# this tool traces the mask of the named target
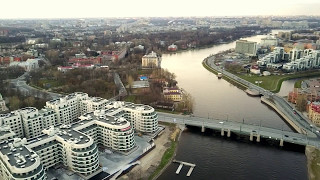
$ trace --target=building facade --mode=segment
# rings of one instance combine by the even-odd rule
[[[136,146],[134,138],[134,131],[129,121],[122,117],[109,116],[110,112],[105,110],[98,110],[84,114],[78,118],[79,121],[68,125],[52,126],[43,130],[37,137],[26,140],[27,139],[14,138],[14,133],[7,128],[0,128],[0,154],[0,179],[10,180],[15,179],[20,180],[46,179],[46,170],[52,166],[61,165],[85,179],[89,179],[101,171],[99,164],[98,149],[98,145],[120,152],[129,152]],[[36,112],[29,112],[28,115],[32,115]]]
[[[164,88],[163,92],[164,98],[171,101],[178,102],[182,101],[182,97],[183,95],[181,90],[177,87],[171,87],[169,88]]]
[[[142,58],[142,68],[161,68],[161,57],[156,54],[156,53],[152,51],[150,54],[146,55],[145,54]]]
[[[0,93],[0,112],[3,111],[7,111],[8,109],[6,106],[6,104],[4,100],[3,99],[2,95]]]
[[[308,116],[311,121],[318,126],[320,125],[320,102],[312,102],[308,104],[307,108],[308,112]]]
[[[257,43],[255,42],[253,42],[245,40],[240,40],[236,41],[236,43],[235,52],[248,55],[251,56],[256,56],[257,52]]]

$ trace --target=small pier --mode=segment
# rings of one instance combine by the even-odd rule
[[[183,165],[190,166],[190,168],[186,176],[189,177],[191,174],[196,165],[191,163],[183,162],[184,161],[173,160],[174,163],[180,163],[180,164],[176,172],[176,174],[179,174],[183,166]]]
[[[248,95],[253,96],[260,96],[260,92],[254,89],[246,89],[245,91]]]

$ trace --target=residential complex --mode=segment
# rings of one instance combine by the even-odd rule
[[[119,152],[129,152],[135,147],[134,130],[144,133],[155,133],[158,129],[158,118],[156,113],[152,107],[144,105],[125,102],[111,101],[102,98],[90,97],[85,93],[76,92],[68,95],[62,98],[46,102],[46,107],[40,110],[32,107],[23,108],[6,114],[0,114],[0,147],[0,179],[46,179],[46,170],[52,166],[61,165],[76,173],[84,179],[88,179],[100,172],[98,153],[97,147],[100,146]],[[26,136],[28,139],[21,139]]]
[[[161,57],[156,54],[156,53],[152,51],[150,54],[146,55],[145,54],[142,58],[142,68],[161,68]]]
[[[283,65],[283,70],[291,71],[298,70],[296,71],[310,69],[315,68],[319,68],[320,66],[320,51],[318,50],[307,49],[303,51],[301,51],[294,51],[293,56],[290,57],[290,59],[294,61],[292,61]],[[303,55],[301,57],[302,52],[303,52]]]
[[[257,52],[257,43],[255,42],[253,42],[245,40],[240,40],[236,41],[236,43],[235,52],[248,55],[251,56],[256,56]]]
[[[283,47],[275,47],[273,51],[257,61],[257,63],[260,67],[264,66],[268,68],[279,69],[281,68],[286,71],[298,71],[315,68],[319,68],[320,66],[320,50],[307,49],[303,50],[295,48],[293,49],[288,53],[285,52]],[[288,62],[287,63],[281,64],[280,63],[284,61]]]

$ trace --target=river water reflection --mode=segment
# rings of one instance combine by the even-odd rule
[[[219,137],[206,136],[189,129],[183,133],[179,143],[177,155],[177,159],[197,164],[197,166],[189,179],[307,179],[306,159],[303,153],[282,150],[274,147],[244,142],[239,142],[235,140],[226,140]],[[201,63],[204,58],[212,54],[235,47],[235,42],[226,44],[218,45],[209,48],[197,50],[191,50],[174,54],[164,54],[162,57],[162,67],[176,74],[179,87],[183,88],[195,98],[194,115],[203,117],[225,119],[234,121],[258,124],[279,129],[290,130],[287,124],[271,109],[260,102],[260,98],[256,97],[251,97],[241,90],[222,79],[218,79],[215,75],[206,70]],[[174,173],[178,165],[172,163],[159,179],[187,179],[186,174],[188,168],[183,168],[180,176]],[[259,42],[264,35],[257,35],[246,39]]]

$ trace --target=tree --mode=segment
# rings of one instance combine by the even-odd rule
[[[9,104],[10,110],[15,110],[19,108],[21,103],[18,97],[19,96],[14,96],[10,98],[9,97],[9,102],[10,106]]]
[[[24,102],[26,106],[30,107],[34,106],[35,102],[35,98],[33,97],[29,97],[25,99]]]
[[[302,112],[306,110],[307,104],[307,98],[305,94],[301,94],[303,95],[299,95],[297,98],[296,102],[296,106],[297,110]]]
[[[129,87],[130,89],[134,81],[133,77],[130,75],[129,75],[127,79],[128,85],[129,83]]]

